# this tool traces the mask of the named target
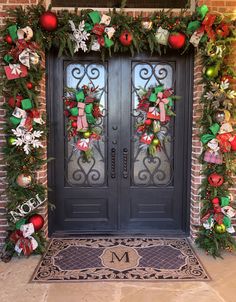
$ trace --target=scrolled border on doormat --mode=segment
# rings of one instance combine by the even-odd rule
[[[105,281],[187,281],[209,281],[211,279],[186,238],[181,238],[135,237],[131,238],[125,237],[83,237],[79,238],[55,238],[51,240],[47,251],[40,262],[32,278],[32,282],[52,283],[56,282]]]

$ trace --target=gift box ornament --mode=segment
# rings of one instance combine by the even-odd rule
[[[78,141],[76,145],[78,150],[83,151],[88,151],[89,149],[89,142],[90,142],[89,138],[87,139],[84,138],[79,140]]]
[[[224,215],[230,218],[231,218],[235,217],[236,213],[236,211],[230,206],[226,206],[221,209],[221,210]]]
[[[23,78],[27,76],[28,75],[28,71],[27,67],[22,64],[9,64],[9,66],[4,66],[5,73],[7,77],[8,80],[11,80],[19,78]]]
[[[20,119],[23,118],[25,118],[27,115],[26,111],[20,108],[16,107],[15,108],[12,114],[12,116],[13,116]]]
[[[101,24],[95,24],[92,30],[93,33],[99,36],[100,36],[104,33],[105,27],[105,25]]]
[[[20,227],[20,230],[25,238],[30,236],[31,235],[35,232],[34,227],[35,226],[31,223],[27,223],[29,224],[25,224]]]
[[[111,17],[107,15],[103,14],[101,18],[101,19],[100,23],[105,25],[108,26],[109,26],[109,25],[111,21]]]
[[[156,40],[159,44],[163,45],[167,45],[168,44],[169,32],[168,30],[164,29],[161,27],[160,26],[157,30],[157,31],[155,35]]]
[[[33,108],[32,101],[31,100],[27,98],[28,99],[23,99],[21,102],[21,106],[23,110],[29,110]]]
[[[105,33],[106,33],[109,39],[110,39],[114,36],[115,30],[113,27],[106,27],[105,29]]]
[[[140,142],[145,144],[150,145],[154,137],[154,136],[153,134],[149,134],[145,133],[141,136],[140,141]]]
[[[190,43],[195,47],[199,47],[198,46],[200,42],[202,37],[203,37],[204,33],[205,32],[199,31],[195,31],[191,37],[190,39]]]
[[[148,113],[147,114],[147,118],[150,119],[159,119],[160,116],[159,109],[155,107],[149,107]]]
[[[231,124],[229,123],[224,123],[220,128],[219,134],[221,134],[233,132],[233,129]]]
[[[212,150],[207,150],[204,155],[204,161],[209,163],[220,164],[220,166],[223,162],[223,159],[222,154],[217,152],[213,152]]]

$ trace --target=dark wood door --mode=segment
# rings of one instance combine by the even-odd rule
[[[55,161],[50,165],[50,173],[49,178],[54,193],[50,195],[55,201],[56,209],[52,216],[50,228],[52,232],[74,233],[130,233],[181,234],[186,232],[188,228],[188,186],[189,154],[191,119],[191,56],[177,56],[149,57],[144,54],[133,58],[121,56],[117,56],[103,62],[94,57],[88,56],[70,59],[66,58],[57,59],[52,54],[48,60],[48,87],[50,134],[49,153],[55,157]],[[82,158],[73,148],[74,141],[67,141],[65,127],[65,119],[63,115],[63,92],[65,86],[78,87],[89,83],[101,89],[101,102],[103,106],[103,118],[98,126],[104,129],[103,139],[94,145],[94,155],[88,163],[84,162]],[[165,148],[153,158],[147,156],[145,150],[139,148],[138,140],[135,131],[135,126],[139,120],[143,118],[136,110],[138,100],[137,95],[140,87],[147,88],[158,83],[175,89],[175,94],[181,96],[181,100],[176,102],[175,108],[176,116],[169,126],[164,126],[163,130],[168,131],[171,138],[165,143]]]

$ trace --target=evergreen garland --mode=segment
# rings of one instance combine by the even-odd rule
[[[133,17],[126,14],[122,9],[119,13],[115,9],[106,14],[112,18],[105,25],[94,20],[102,17],[98,12],[90,10],[76,11],[74,13],[62,10],[55,14],[59,24],[53,30],[47,31],[39,22],[40,18],[46,11],[45,7],[40,4],[36,6],[18,7],[9,11],[9,17],[1,32],[1,49],[10,56],[16,47],[16,41],[10,43],[9,28],[15,25],[19,30],[28,26],[33,30],[34,35],[30,42],[34,42],[39,56],[53,48],[58,48],[58,55],[73,56],[76,45],[88,52],[95,50],[95,44],[102,58],[117,53],[129,52],[133,55],[138,52],[165,53],[170,46],[180,54],[182,54],[195,46],[201,50],[204,67],[203,76],[204,92],[202,97],[203,115],[200,124],[201,139],[204,134],[212,134],[210,128],[216,123],[215,116],[219,110],[227,110],[228,117],[235,120],[235,95],[228,84],[235,75],[225,60],[230,53],[230,46],[235,37],[233,21],[223,19],[222,15],[210,14],[206,5],[199,7],[191,14],[186,11],[182,11],[177,15],[169,11],[154,12],[148,19],[149,24],[145,27],[143,16]],[[44,71],[40,63],[29,67],[27,77],[20,77],[13,80],[3,77],[1,88],[6,101],[4,107],[6,111],[6,123],[5,127],[6,143],[3,151],[7,169],[7,196],[9,201],[7,206],[9,229],[9,235],[6,241],[5,250],[10,258],[15,250],[15,244],[11,239],[11,235],[19,228],[19,224],[12,222],[9,213],[27,200],[33,198],[38,194],[42,200],[45,196],[46,188],[36,181],[36,173],[45,162],[42,156],[44,148],[34,148],[26,155],[23,148],[9,143],[9,139],[13,136],[11,119],[14,108],[7,103],[10,97],[15,98],[19,95],[32,101],[32,107],[39,110],[40,106],[38,101],[39,93],[38,88],[43,75]],[[220,256],[221,250],[235,248],[235,242],[231,234],[227,232],[219,233],[216,228],[218,217],[214,216],[216,208],[211,201],[215,198],[228,198],[229,190],[233,183],[231,176],[235,171],[235,151],[232,147],[228,152],[222,152],[223,158],[222,164],[208,163],[204,160],[204,154],[208,147],[204,144],[201,159],[203,166],[202,174],[206,177],[201,186],[202,215],[204,223],[208,219],[213,219],[213,225],[208,229],[201,226],[196,243],[213,256]],[[33,177],[30,186],[24,188],[16,184],[16,178],[23,172]],[[210,185],[208,178],[213,172],[217,172],[224,180],[222,186],[217,187]],[[182,36],[182,43],[180,47],[169,40],[169,44],[165,42],[166,34],[174,36],[180,32]],[[33,253],[41,253],[44,249],[44,240],[40,231],[33,234],[39,246]],[[5,67],[10,63],[18,64],[18,54],[10,58],[5,56]],[[46,134],[45,125],[33,124],[33,130],[42,131]],[[126,37],[129,41],[121,41],[121,34],[127,33]],[[77,34],[83,35],[84,45],[79,40]],[[29,81],[33,87],[27,89]],[[220,126],[226,121],[219,122]],[[125,7],[124,0],[121,7]],[[159,28],[161,34],[156,33]],[[212,90],[214,95],[210,97]],[[231,139],[235,138],[232,133]]]

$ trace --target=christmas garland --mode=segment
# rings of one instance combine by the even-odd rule
[[[163,85],[159,85],[155,87],[150,87],[147,91],[140,88],[139,95],[139,102],[137,108],[141,115],[142,119],[142,123],[137,125],[137,133],[140,137],[140,147],[146,149],[147,149],[149,156],[154,156],[157,151],[161,151],[163,145],[167,138],[168,134],[167,127],[170,120],[170,117],[175,115],[172,109],[174,105],[173,100],[177,98],[173,95],[173,91],[169,88],[165,90]],[[162,125],[166,125],[165,129],[161,129]]]
[[[235,140],[234,128],[235,106],[235,93],[231,88],[231,82],[234,74],[225,61],[230,52],[230,45],[234,38],[234,29],[233,22],[223,18],[221,14],[209,13],[206,4],[199,7],[190,15],[186,10],[177,15],[170,12],[155,12],[148,18],[128,16],[122,9],[119,13],[115,10],[103,15],[96,11],[86,9],[78,14],[65,11],[54,13],[40,4],[36,6],[29,6],[24,9],[18,7],[8,13],[10,17],[2,31],[1,49],[5,52],[4,59],[5,76],[2,82],[2,93],[6,100],[6,125],[5,129],[6,143],[4,150],[7,173],[7,193],[8,201],[7,208],[9,228],[9,236],[7,237],[3,259],[7,262],[14,253],[26,255],[43,252],[44,242],[40,232],[43,225],[43,217],[37,213],[37,207],[44,202],[46,188],[36,181],[36,172],[44,165],[42,139],[45,134],[45,126],[41,117],[38,99],[39,93],[37,89],[43,76],[42,62],[42,53],[57,47],[59,56],[63,54],[72,56],[77,52],[100,52],[102,58],[117,52],[130,52],[132,55],[137,52],[162,53],[171,47],[181,54],[194,47],[198,47],[202,53],[204,68],[203,73],[204,93],[202,98],[203,110],[200,132],[204,150],[202,155],[203,173],[206,177],[201,186],[202,216],[202,225],[196,242],[209,253],[219,257],[221,249],[232,249],[235,245],[232,235],[233,230],[230,220],[235,214],[230,202],[229,188],[233,183],[229,173],[234,172]],[[78,139],[87,139],[84,133],[75,131]],[[69,133],[73,136],[72,122],[69,118]],[[152,131],[155,132],[159,128],[154,119]],[[73,106],[69,112],[71,116],[78,106]],[[67,99],[66,107],[74,100]],[[86,88],[82,88],[82,92],[86,95]],[[93,135],[90,130],[86,135]],[[156,152],[153,147],[150,153]]]
[[[68,135],[67,135],[69,142],[73,137],[76,144],[73,144],[75,152],[79,151],[78,152],[83,154],[85,160],[89,160],[92,154],[92,143],[100,139],[102,133],[99,133],[96,127],[102,117],[102,114],[100,110],[100,100],[98,97],[99,90],[98,87],[93,88],[89,86],[84,85],[81,89],[76,90],[72,88],[68,88],[66,94],[64,103],[65,105],[65,109],[64,113],[67,118],[67,127]]]

